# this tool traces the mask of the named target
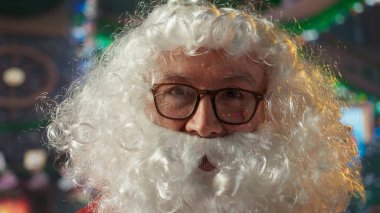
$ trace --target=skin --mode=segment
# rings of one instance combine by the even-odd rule
[[[201,89],[215,90],[228,87],[244,89],[264,94],[267,84],[266,72],[262,64],[257,63],[248,57],[244,56],[237,58],[226,57],[221,51],[211,51],[195,56],[188,56],[184,54],[182,50],[164,52],[158,60],[158,74],[155,78],[155,83],[180,83],[189,85]],[[234,125],[226,124],[218,120],[214,113],[209,95],[201,96],[200,102],[193,116],[184,120],[173,120],[165,118],[159,115],[156,110],[152,102],[150,108],[153,114],[153,122],[163,127],[177,131],[183,132],[205,138],[209,138],[222,137],[237,132],[252,132],[256,130],[259,124],[263,123],[265,119],[264,112],[264,101],[261,101],[254,116],[250,122],[240,125]]]

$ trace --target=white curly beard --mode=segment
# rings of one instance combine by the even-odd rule
[[[272,143],[273,136],[269,126],[262,125],[256,133],[238,133],[222,138],[208,139],[173,131],[156,126],[144,116],[140,116],[139,121],[127,125],[115,131],[108,140],[102,139],[86,148],[82,145],[86,152],[73,156],[74,164],[79,163],[81,169],[85,168],[86,179],[99,191],[98,212],[248,212],[273,212],[281,206],[294,206],[295,197],[288,197],[284,194],[288,186],[283,184],[289,180],[289,167],[287,157],[281,154],[285,146],[280,142]]]

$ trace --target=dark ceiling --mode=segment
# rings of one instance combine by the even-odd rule
[[[340,68],[340,71],[350,86],[376,96],[380,99],[380,23],[380,5],[376,6],[366,6],[364,12],[359,14],[352,14],[348,16],[343,24],[335,25],[330,28],[329,32],[322,34],[321,38],[318,42],[327,47],[330,55],[338,57],[338,61],[337,62]]]

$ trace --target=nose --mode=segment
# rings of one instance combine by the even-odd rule
[[[219,137],[226,133],[225,132],[224,127],[216,117],[213,109],[211,101],[209,96],[203,96],[200,101],[196,110],[191,118],[187,122],[185,126],[186,133],[197,135],[201,137],[208,138]]]

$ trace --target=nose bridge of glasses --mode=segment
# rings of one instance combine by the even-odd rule
[[[205,90],[194,88],[196,91],[199,98],[200,98],[206,95],[209,95],[211,99],[215,99],[214,98],[218,91],[210,90]]]
[[[212,123],[216,124],[215,123],[216,120],[220,120],[216,114],[215,104],[213,91],[207,90],[197,90],[198,98],[197,97],[197,102],[194,106],[192,114],[192,117],[197,117],[197,119],[201,119],[205,123],[207,123],[208,129]],[[214,116],[214,118],[213,118],[209,116]]]
[[[207,96],[209,96],[209,98],[203,101],[211,102],[210,103],[209,107],[210,106],[213,113],[212,114],[218,118],[216,111],[215,100],[215,96],[217,92],[218,91],[206,90],[196,89],[198,96],[196,105],[194,107],[194,112],[192,113],[196,113],[197,109],[198,110],[202,97]]]

